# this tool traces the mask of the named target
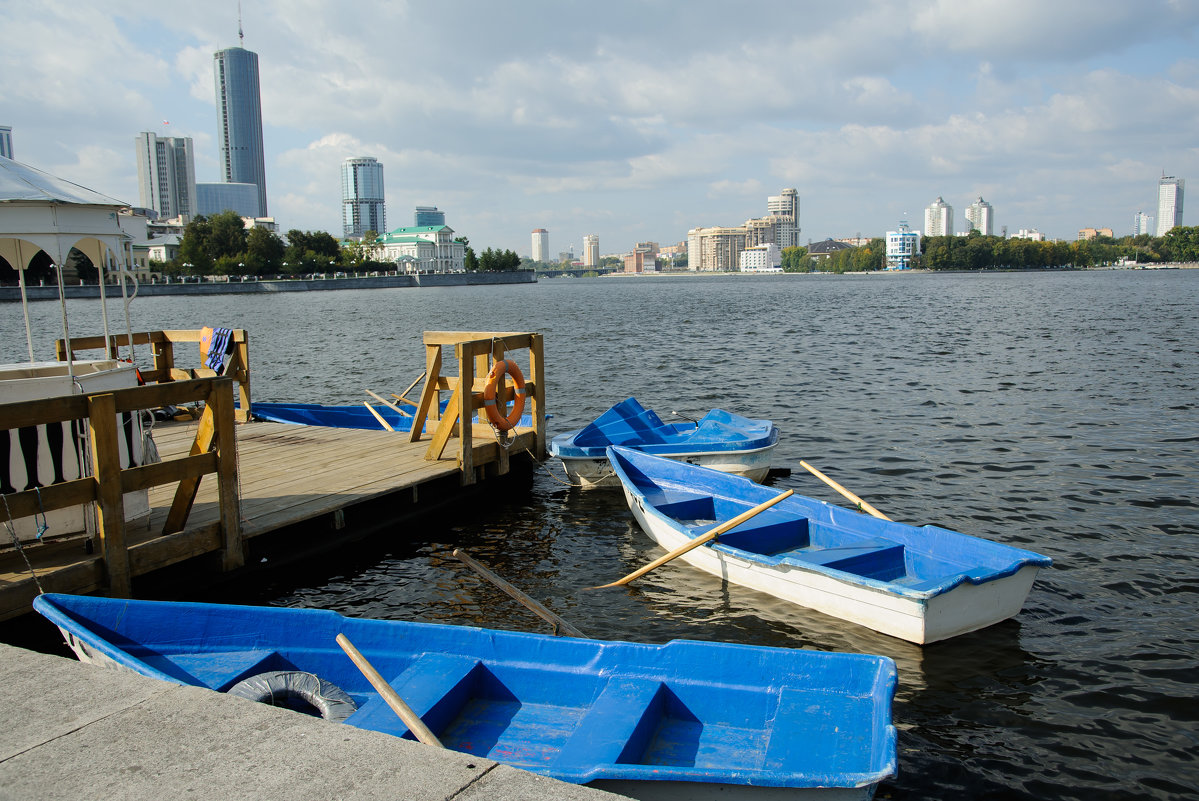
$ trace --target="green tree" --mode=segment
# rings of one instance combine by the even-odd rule
[[[198,275],[209,274],[213,272],[213,260],[209,252],[209,241],[211,237],[211,227],[207,218],[202,215],[198,215],[189,222],[184,231],[176,261],[183,274]]]
[[[235,211],[227,210],[209,218],[209,236],[206,244],[209,256],[214,259],[239,257],[246,253],[247,233],[243,219]]]
[[[286,247],[281,238],[265,228],[255,227],[248,230],[246,250],[244,261],[249,268],[248,274],[261,275],[280,272]]]

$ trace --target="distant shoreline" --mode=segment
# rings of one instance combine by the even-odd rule
[[[537,283],[536,274],[531,270],[505,272],[443,273],[304,280],[181,283],[181,282],[140,284],[137,291],[138,296],[188,296],[234,294],[268,294],[290,292],[356,289],[417,288]],[[99,284],[65,285],[65,298],[70,299],[97,299],[101,296]],[[29,301],[57,300],[59,296],[57,284],[26,286],[26,296]],[[22,299],[19,286],[0,286],[0,302],[18,302]],[[107,297],[120,296],[119,286],[110,284],[104,289]]]

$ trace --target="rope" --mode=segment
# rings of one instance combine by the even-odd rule
[[[17,551],[21,554],[33,579],[39,595],[45,592],[35,571],[17,536],[13,522],[12,514],[7,501],[7,495],[0,495],[3,500],[6,513],[5,525]]]
[[[559,483],[567,487],[580,488],[584,487],[583,483],[575,484],[568,481],[564,481],[553,473],[544,463],[539,461],[535,455],[526,446],[525,451],[532,458],[534,462],[539,464],[547,473],[552,478]]]

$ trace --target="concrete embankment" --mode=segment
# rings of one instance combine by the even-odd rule
[[[138,296],[180,295],[184,296],[226,294],[267,294],[284,292],[323,291],[351,289],[417,288],[536,283],[536,272],[526,270],[509,272],[443,273],[305,280],[180,283],[142,283],[138,289]],[[97,284],[85,285],[74,284],[64,286],[65,296],[69,299],[100,298],[100,288]],[[59,296],[57,284],[48,282],[44,285],[26,287],[26,295],[29,300],[57,300]],[[20,301],[21,295],[19,286],[0,286],[0,301]],[[105,288],[107,297],[120,297],[120,291],[115,284]]]
[[[70,800],[98,798],[120,801],[194,798],[257,801],[327,801],[333,799],[496,801],[549,798],[570,801],[617,801],[624,797],[564,783],[486,760],[336,723],[194,687],[187,687],[0,644],[0,701],[8,715],[0,733],[0,799]]]

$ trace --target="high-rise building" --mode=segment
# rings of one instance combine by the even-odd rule
[[[798,246],[800,242],[800,202],[797,190],[793,188],[785,188],[778,196],[768,196],[768,216],[778,218],[776,243],[782,248]]]
[[[980,196],[977,200],[966,209],[966,218],[970,222],[972,230],[976,230],[987,236],[993,235],[993,207]]]
[[[416,206],[414,212],[414,227],[441,226],[446,224],[444,212],[437,209],[437,207],[421,206]]]
[[[256,184],[227,182],[197,182],[196,187],[196,213],[208,217],[230,210],[244,218],[255,218],[264,217],[260,209],[258,188]]]
[[[599,242],[598,234],[584,235],[583,250],[583,263],[585,267],[597,267],[600,261]]]
[[[538,262],[547,262],[549,259],[549,235],[547,230],[542,228],[532,230],[532,260]]]
[[[929,237],[952,236],[954,231],[953,214],[953,208],[942,199],[939,195],[935,202],[925,209],[924,236]]]
[[[348,238],[361,238],[368,230],[380,234],[386,233],[383,166],[373,157],[350,157],[343,161],[342,174],[343,237]]]
[[[222,182],[249,183],[258,186],[260,216],[268,214],[258,61],[258,55],[239,46],[214,53],[214,72],[218,121],[218,140]]]
[[[11,134],[12,130],[11,126],[0,126],[0,157],[14,159],[13,153],[12,140]]]
[[[1184,180],[1163,174],[1159,182],[1159,190],[1157,214],[1157,225],[1156,236],[1161,237],[1173,228],[1183,224]]]
[[[1143,235],[1153,235],[1153,224],[1154,218],[1145,214],[1140,210],[1134,215],[1133,236]]]
[[[160,137],[152,132],[141,132],[135,139],[140,201],[142,207],[155,211],[159,218],[172,218],[181,215],[193,216],[199,213],[198,209],[194,162],[193,143],[191,137]]]

